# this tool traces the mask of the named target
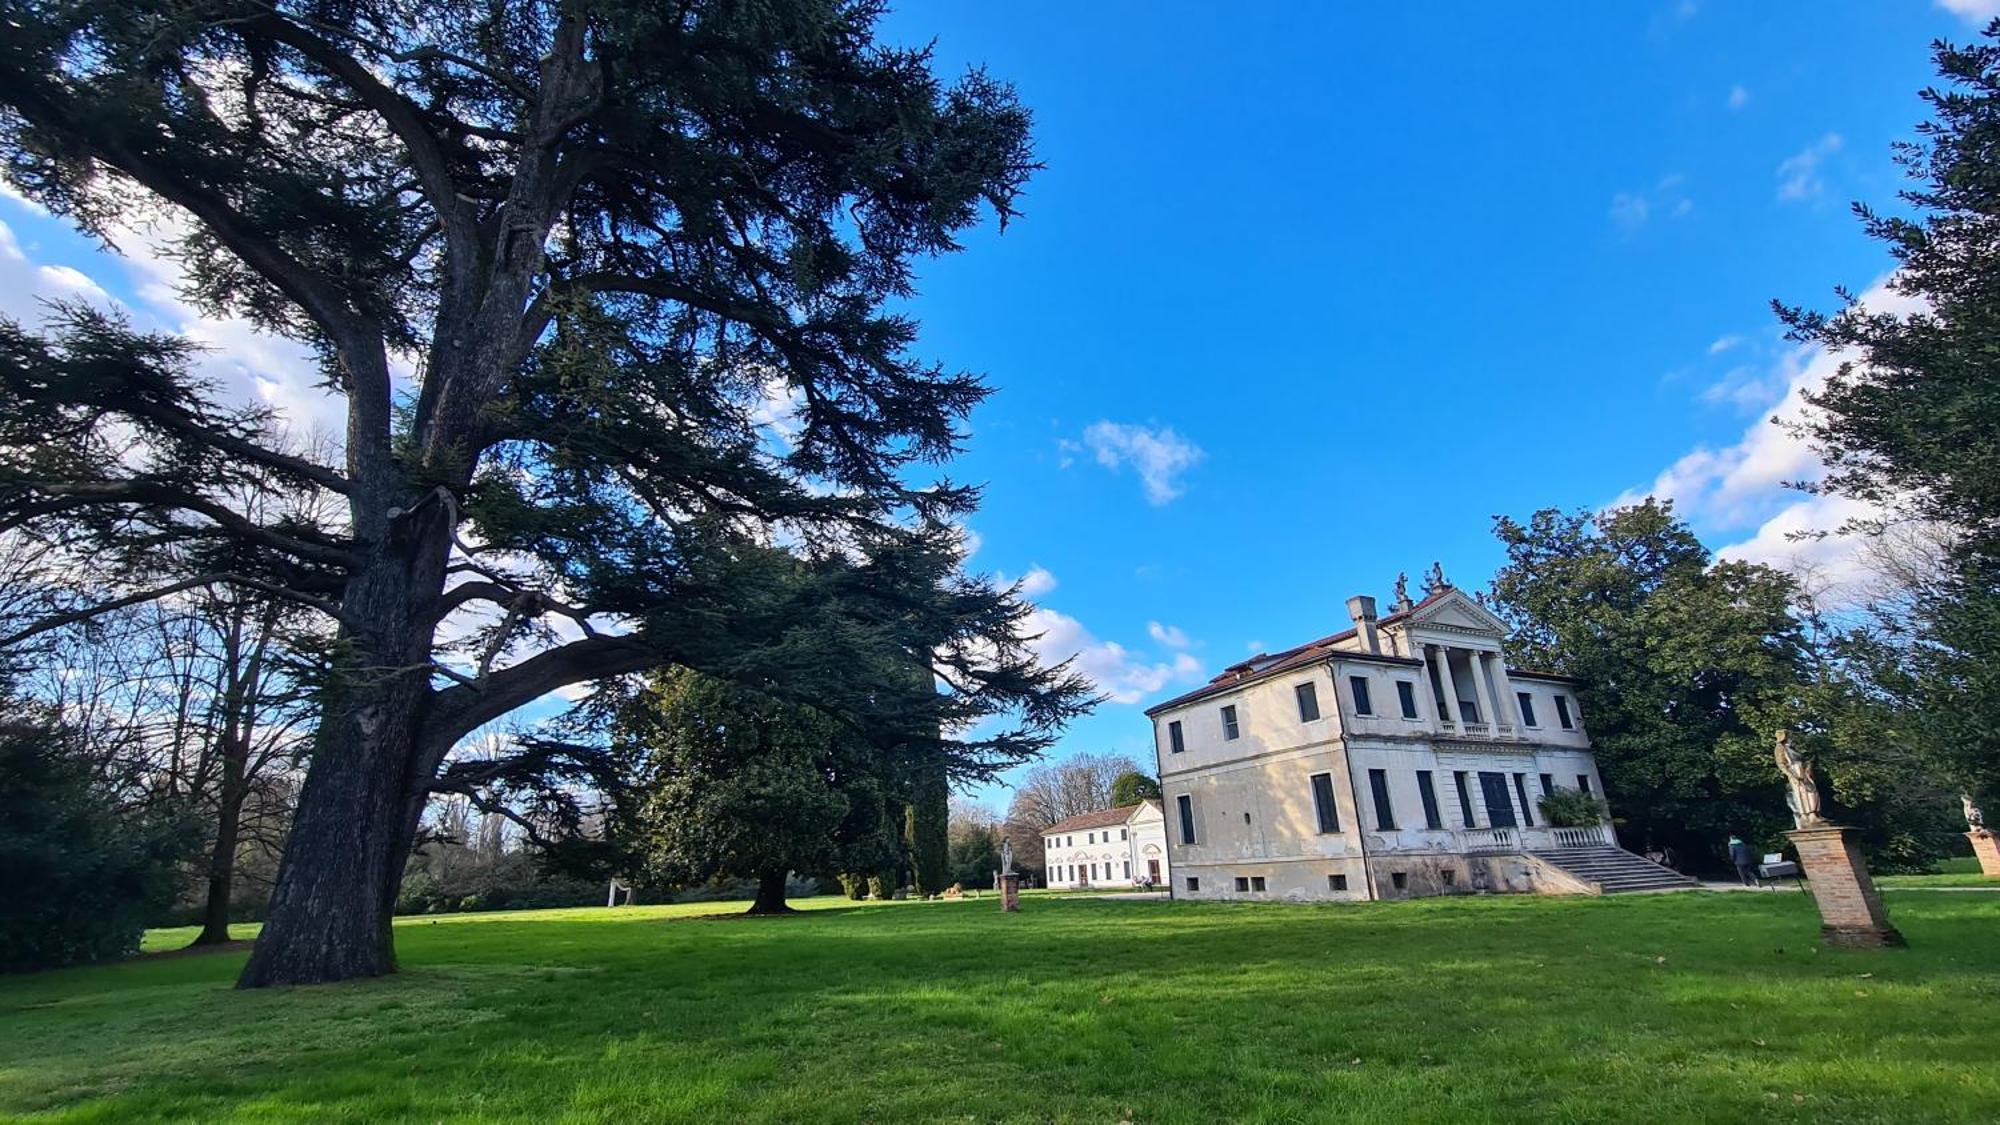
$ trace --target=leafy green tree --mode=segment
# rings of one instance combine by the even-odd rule
[[[754,878],[759,886],[749,914],[785,913],[788,873],[832,871],[842,865],[839,832],[850,811],[854,774],[877,759],[844,743],[840,726],[818,713],[693,672],[679,669],[656,674],[624,711],[619,738],[636,763],[621,819],[621,833],[635,850],[647,880],[683,885],[725,876]]]
[[[1510,561],[1496,576],[1489,603],[1510,625],[1509,656],[1523,664],[1574,676],[1613,812],[1632,843],[1720,861],[1720,845],[1732,832],[1774,849],[1792,823],[1771,757],[1774,732],[1783,727],[1815,762],[1831,812],[1859,829],[1875,863],[1884,870],[1919,870],[1951,846],[1941,818],[1943,795],[1936,778],[1910,750],[1910,733],[1890,701],[1858,671],[1869,666],[1869,634],[1831,628],[1816,612],[1791,576],[1763,565],[1715,561],[1666,503],[1648,502],[1600,514],[1539,511],[1524,525],[1504,518],[1495,522]]]
[[[1767,839],[1790,824],[1769,749],[1776,729],[1793,721],[1808,659],[1803,624],[1790,612],[1796,584],[1768,566],[1715,561],[1666,503],[1649,502],[1600,514],[1541,510],[1524,525],[1502,516],[1495,525],[1509,560],[1496,576],[1488,603],[1510,625],[1509,656],[1519,664],[1573,676],[1611,804],[1632,841],[1643,846],[1671,846],[1686,855],[1713,854],[1732,831]]]
[[[1018,716],[967,750],[994,767],[1032,757],[1090,694],[1075,676],[1043,670],[1021,638],[1025,605],[991,585],[926,568],[975,491],[911,478],[952,454],[984,384],[913,355],[917,326],[900,312],[918,257],[951,251],[985,206],[1006,220],[1031,169],[1027,114],[1008,87],[978,72],[941,84],[925,51],[875,43],[876,0],[699,0],[670,9],[639,0],[191,3],[180,0],[0,0],[0,158],[14,187],[96,236],[173,209],[170,248],[185,268],[185,298],[311,345],[348,413],[338,458],[299,456],[260,411],[219,403],[188,370],[186,345],[71,310],[47,338],[0,326],[0,526],[83,544],[130,584],[109,606],[214,583],[238,586],[303,605],[336,627],[308,774],[245,987],[329,981],[392,971],[396,890],[432,792],[472,792],[507,769],[446,766],[468,732],[563,687],[678,664],[803,700],[866,730],[896,662],[849,659],[854,652],[932,652],[950,686],[889,726],[960,731],[997,712]],[[248,486],[289,489],[301,502],[256,510],[238,501]],[[512,786],[555,768],[544,746],[512,762]],[[759,424],[773,402],[787,407],[781,434]]]
[[[1990,805],[2000,798],[2000,519],[2000,302],[2000,260],[1992,251],[2000,237],[2000,23],[1972,45],[1933,44],[1941,85],[1921,92],[1934,117],[1918,126],[1919,140],[1897,148],[1912,185],[1900,193],[1907,212],[1890,215],[1856,204],[1865,231],[1885,245],[1898,263],[1886,286],[1910,311],[1864,306],[1843,290],[1844,307],[1832,315],[1776,305],[1793,338],[1853,355],[1823,387],[1806,395],[1813,409],[1800,425],[1829,469],[1810,490],[1864,500],[1891,514],[1850,529],[1879,534],[1893,525],[1922,521],[1950,529],[1952,541],[1944,570],[1887,619],[1879,683],[1892,696],[1920,751],[1959,788]]]
[[[1113,780],[1110,790],[1110,802],[1112,807],[1121,807],[1138,803],[1143,800],[1160,800],[1162,791],[1157,780],[1140,771],[1126,771]]]
[[[6,718],[0,721],[0,878],[7,890],[0,898],[0,973],[46,968],[128,956],[137,953],[144,930],[172,905],[184,883],[185,866],[201,848],[200,828],[184,808],[163,802],[131,802],[109,789],[87,758],[67,744],[68,734],[18,699],[7,698]]]
[[[1001,868],[1000,836],[996,826],[991,824],[964,825],[954,831],[949,846],[949,880],[965,888],[988,887],[994,873]]]
[[[911,799],[907,809],[907,834],[915,886],[919,894],[929,896],[941,893],[950,883],[949,784],[942,762],[928,763],[919,769],[912,785]]]

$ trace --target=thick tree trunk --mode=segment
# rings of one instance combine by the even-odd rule
[[[758,879],[758,888],[755,899],[746,913],[752,915],[782,914],[796,912],[786,904],[787,871],[783,869],[760,872]]]
[[[357,626],[342,631],[347,648],[329,691],[264,927],[237,987],[312,984],[383,975],[396,970],[391,925],[394,906],[431,778],[424,723],[430,702],[430,617],[442,586],[449,527],[432,524],[430,542],[412,542],[423,532],[410,527],[403,558],[383,557],[351,583],[342,608]]]
[[[230,749],[224,763],[222,788],[218,806],[218,826],[210,860],[203,928],[191,944],[196,946],[225,943],[230,940],[229,927],[234,872],[240,832],[241,814],[246,795],[242,764]]]

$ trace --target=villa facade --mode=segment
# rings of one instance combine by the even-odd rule
[[[1175,898],[1368,899],[1489,891],[1596,893],[1688,885],[1683,878],[1619,849],[1608,824],[1553,829],[1539,815],[1539,799],[1560,789],[1604,792],[1572,679],[1507,666],[1501,649],[1505,625],[1465,593],[1442,584],[1418,603],[1404,598],[1379,619],[1373,597],[1350,598],[1351,629],[1274,655],[1260,655],[1226,670],[1207,685],[1151,709]]]
[[[1147,800],[1134,805],[1094,811],[1060,821],[1043,831],[1047,887],[1066,889],[1132,885],[1165,886],[1171,874],[1164,816],[1160,802]]]

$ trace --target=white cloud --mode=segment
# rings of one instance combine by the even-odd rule
[[[1742,337],[1735,335],[1726,335],[1716,339],[1707,347],[1707,354],[1714,356],[1738,347],[1743,343]]]
[[[1153,428],[1104,420],[1094,423],[1085,430],[1083,437],[1099,464],[1116,471],[1129,464],[1140,476],[1148,502],[1163,506],[1184,493],[1179,477],[1206,457],[1203,450],[1168,427]]]
[[[1189,648],[1192,642],[1187,634],[1181,628],[1154,621],[1148,623],[1148,634],[1154,641],[1171,649],[1182,650]]]
[[[1743,410],[1758,410],[1773,401],[1786,385],[1783,371],[1770,371],[1746,364],[1734,367],[1699,393],[1703,402],[1713,405],[1730,405]]]
[[[1739,110],[1745,107],[1751,99],[1750,93],[1744,85],[1736,84],[1730,90],[1727,97],[1728,107],[1732,110]]]
[[[1684,217],[1692,212],[1695,203],[1682,190],[1687,180],[1686,174],[1677,172],[1664,175],[1650,190],[1616,193],[1607,212],[1613,223],[1628,234],[1638,231],[1658,214],[1673,218]]]
[[[1627,230],[1632,230],[1644,225],[1649,217],[1650,205],[1644,197],[1622,192],[1614,196],[1609,211],[1610,216],[1614,223]]]
[[[2000,18],[2000,0],[1937,0],[1937,6],[1946,10],[1975,25],[1982,26],[1994,18]]]
[[[1118,642],[1100,639],[1075,618],[1045,607],[1034,610],[1027,623],[1033,649],[1050,665],[1073,658],[1075,669],[1090,680],[1112,703],[1133,704],[1173,684],[1192,684],[1200,681],[1205,675],[1201,662],[1184,650],[1155,658],[1135,653]]]
[[[1837,133],[1828,133],[1811,145],[1780,163],[1775,172],[1780,181],[1776,197],[1781,201],[1795,201],[1811,198],[1821,193],[1826,187],[1820,171],[1826,159],[1844,146],[1843,138]]]
[[[1034,599],[1053,591],[1058,585],[1056,577],[1049,571],[1039,565],[1033,565],[1020,580],[1020,591],[1023,597]]]
[[[1262,640],[1254,639],[1246,642],[1246,649],[1254,655],[1264,653],[1266,646],[1266,642]]]
[[[1853,576],[1855,541],[1838,537],[1795,542],[1794,533],[1832,531],[1853,517],[1870,515],[1867,508],[1843,497],[1810,495],[1786,487],[1788,482],[1814,482],[1824,477],[1825,467],[1804,440],[1788,428],[1808,411],[1804,396],[1819,389],[1852,356],[1804,344],[1787,352],[1769,370],[1740,369],[1736,380],[1705,389],[1702,395],[1761,407],[1736,443],[1720,448],[1699,447],[1683,455],[1657,477],[1648,489],[1628,491],[1613,502],[1614,506],[1638,501],[1648,494],[1675,501],[1678,512],[1712,535],[1729,539],[1718,552],[1721,557],[1748,559],[1828,577],[1837,583]],[[1906,314],[1922,306],[1916,299],[1891,290],[1885,278],[1864,291],[1860,299],[1870,310]]]
[[[41,265],[36,272],[39,294],[46,299],[81,299],[98,304],[114,304],[113,299],[96,281],[75,268],[62,265]]]

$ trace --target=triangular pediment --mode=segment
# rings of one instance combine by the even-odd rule
[[[1410,613],[1408,621],[1411,625],[1504,636],[1506,632],[1506,625],[1470,596],[1456,589],[1450,589]]]

